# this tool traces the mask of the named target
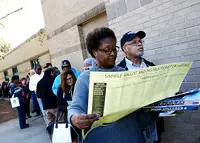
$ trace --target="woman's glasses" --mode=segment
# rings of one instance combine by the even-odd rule
[[[120,49],[117,45],[116,48],[115,48],[111,50],[98,49],[98,51],[104,52],[106,55],[109,55],[113,52],[115,55],[119,50]]]

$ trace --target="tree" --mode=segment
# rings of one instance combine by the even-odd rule
[[[0,39],[0,58],[3,58],[3,55],[8,52],[9,52],[11,48],[11,44],[6,43],[3,39]]]

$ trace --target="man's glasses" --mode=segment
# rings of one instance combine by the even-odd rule
[[[117,45],[116,48],[115,48],[111,50],[98,49],[98,51],[104,52],[106,55],[109,55],[113,52],[115,55],[119,50],[120,49]]]
[[[144,44],[146,42],[142,40],[138,40],[140,41],[134,41],[128,44],[125,45],[129,45],[138,46],[139,43]]]

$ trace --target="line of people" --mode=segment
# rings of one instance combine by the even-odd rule
[[[121,51],[122,50],[126,55],[122,61],[117,65],[116,64],[117,53],[120,49],[116,44],[117,40],[114,32],[110,29],[106,27],[94,29],[91,33],[89,33],[86,39],[86,42],[88,53],[93,57],[84,61],[84,66],[85,72],[81,73],[72,68],[71,63],[67,60],[63,60],[61,63],[62,70],[61,75],[53,69],[51,64],[49,63],[44,67],[46,68],[43,73],[41,65],[36,65],[34,74],[30,77],[29,86],[36,116],[42,115],[47,125],[47,129],[51,135],[52,133],[52,127],[55,122],[56,118],[60,121],[68,121],[76,132],[72,134],[74,142],[84,142],[88,143],[92,142],[99,143],[120,143],[124,142],[131,143],[157,143],[161,142],[161,134],[164,130],[164,122],[162,118],[157,119],[159,113],[145,112],[142,109],[132,113],[121,119],[107,126],[102,126],[92,130],[84,141],[82,140],[81,131],[83,128],[87,132],[91,125],[100,118],[98,115],[93,114],[87,115],[90,73],[90,71],[97,72],[112,72],[138,69],[156,65],[143,58],[144,51],[143,42],[144,44],[143,38],[147,35],[143,30],[135,33],[130,31],[124,34],[120,41]],[[22,117],[23,113],[21,105],[18,110],[20,123],[20,127],[26,127],[28,126]],[[20,105],[23,101],[21,97],[25,98],[24,94],[25,88],[20,90],[15,90],[18,92],[12,92],[20,97]],[[18,87],[18,78],[13,75],[13,80],[15,85],[14,88]]]
[[[35,65],[34,70],[30,70],[28,74],[28,78],[23,78],[19,81],[19,76],[12,76],[12,83],[10,88],[11,90],[11,95],[14,95],[14,97],[18,97],[20,103],[20,107],[17,107],[20,128],[23,129],[29,127],[29,124],[26,124],[26,119],[31,118],[30,111],[30,98],[32,101],[33,109],[32,113],[36,113],[35,117],[42,116],[44,120],[48,127],[54,124],[57,113],[57,109],[61,112],[59,116],[59,120],[65,117],[63,115],[64,110],[69,104],[69,102],[64,102],[72,99],[73,88],[72,88],[75,84],[77,78],[81,73],[71,67],[71,63],[67,60],[63,60],[61,64],[62,69],[62,73],[60,75],[60,71],[56,67],[52,67],[52,63],[47,63],[45,67],[43,72],[41,65]],[[85,64],[84,68],[87,70],[94,60],[91,57],[84,62]],[[65,79],[67,76],[68,80]],[[64,111],[67,113],[67,110]]]

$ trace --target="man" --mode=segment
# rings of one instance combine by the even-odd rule
[[[25,108],[24,95],[24,93],[23,89],[19,86],[19,76],[15,75],[13,76],[12,77],[12,81],[13,83],[11,87],[11,94],[15,96],[16,97],[18,97],[20,104],[20,106],[16,108],[18,112],[19,124],[20,128],[23,129],[28,128],[29,126],[29,124],[26,124],[26,117],[25,113],[26,115]]]
[[[52,68],[53,67],[51,63],[46,63],[46,66],[45,64],[44,69]]]
[[[41,110],[43,117],[46,123],[46,117],[43,109],[43,105],[41,99],[37,98],[36,92],[37,90],[37,85],[39,81],[43,78],[44,74],[42,71],[42,67],[40,65],[36,65],[35,68],[35,74],[31,76],[29,84],[29,88],[31,92],[32,91],[35,96],[34,98],[36,98],[36,99],[32,99],[32,100],[36,100],[37,99],[38,102],[40,110]],[[37,116],[41,114],[40,113],[38,107],[37,108]]]
[[[39,116],[40,114],[39,106],[37,100],[36,96],[34,92],[35,91],[31,91],[31,97],[32,101],[31,99],[32,103],[32,109],[33,109],[31,113],[33,113],[37,112],[37,115],[35,116]],[[29,71],[28,74],[28,81],[27,82],[29,88],[30,79],[35,73],[35,69],[34,71],[33,69]]]
[[[93,58],[89,58],[85,59],[85,60],[83,64],[84,64],[84,70],[86,71],[91,69],[89,68],[91,68],[94,63],[95,65],[96,60]]]
[[[63,60],[61,64],[61,67],[63,71],[70,69],[73,71],[76,77],[77,79],[78,77],[80,74],[81,73],[75,70],[75,69],[71,67],[71,63],[67,60]],[[61,83],[61,78],[59,74],[55,79],[53,84],[52,89],[53,93],[57,96],[57,92],[59,87]]]
[[[43,107],[46,113],[47,121],[47,126],[53,123],[54,123],[56,115],[57,99],[57,98],[53,93],[51,89],[52,86],[54,81],[53,70],[52,68],[49,68],[45,70],[43,78],[38,82],[37,87],[37,97],[41,99],[43,103]]]
[[[118,66],[125,68],[127,70],[131,70],[143,68],[151,66],[155,66],[153,63],[146,60],[142,57],[144,54],[144,49],[143,45],[144,41],[142,40],[146,35],[147,34],[143,31],[140,31],[136,33],[132,32],[129,32],[125,33],[121,39],[120,43],[121,45],[122,51],[125,53],[126,57],[120,62]],[[162,118],[160,120],[159,118],[157,122],[158,128],[158,130],[155,129],[154,132],[156,135],[152,137],[154,140],[158,140],[159,143],[161,134],[164,130],[164,122]],[[158,137],[157,134],[157,130],[158,132]]]

